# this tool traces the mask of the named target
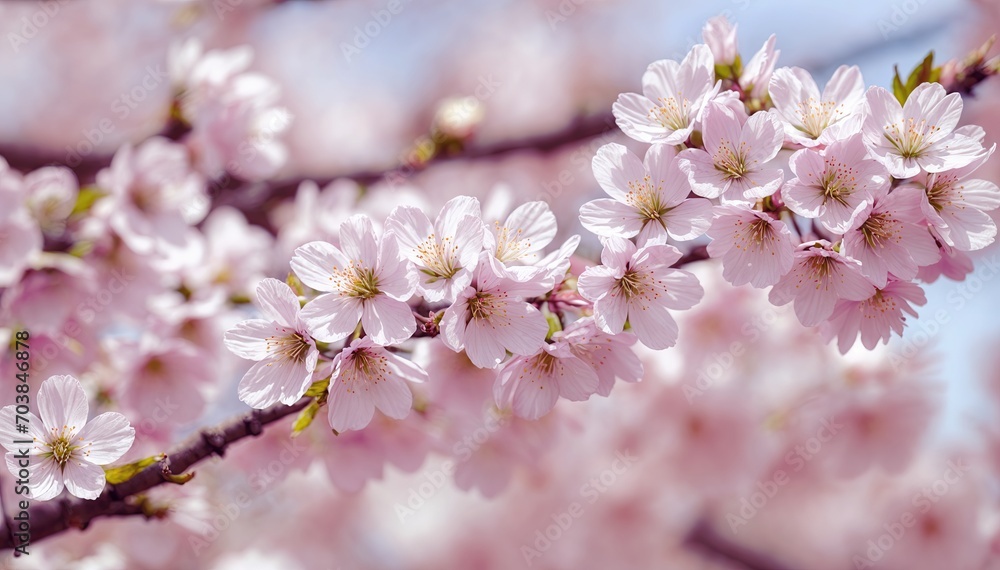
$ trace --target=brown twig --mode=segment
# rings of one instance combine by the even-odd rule
[[[686,544],[698,549],[715,558],[720,558],[750,570],[790,570],[788,566],[783,565],[774,559],[759,552],[727,539],[719,533],[706,521],[700,521],[693,527],[686,540]]]
[[[231,419],[216,427],[203,429],[181,444],[161,462],[148,467],[127,481],[116,485],[108,485],[96,500],[69,499],[35,504],[29,511],[32,543],[72,528],[85,529],[93,519],[102,517],[143,515],[149,518],[157,517],[146,509],[143,501],[136,502],[130,499],[139,494],[167,482],[213,454],[223,455],[228,446],[244,438],[259,435],[264,427],[303,409],[313,399],[306,397],[292,405],[277,404],[262,410],[254,410]],[[0,550],[11,550],[14,545],[9,533],[1,533],[0,538]]]

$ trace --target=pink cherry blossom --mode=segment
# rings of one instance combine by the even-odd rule
[[[172,428],[198,419],[205,410],[216,379],[213,369],[205,364],[210,354],[187,342],[176,338],[163,338],[158,335],[148,334],[137,340],[106,341],[105,348],[115,356],[111,359],[121,371],[124,382],[120,390],[121,404],[141,417],[157,417],[165,432]]]
[[[997,232],[996,224],[988,213],[1000,207],[1000,190],[994,182],[980,179],[969,179],[970,175],[986,162],[996,149],[995,145],[981,156],[966,166],[944,172],[917,175],[912,184],[923,189],[919,205],[928,222],[934,227],[944,243],[961,251],[974,251],[982,249],[994,242]]]
[[[877,287],[885,287],[890,273],[900,280],[910,280],[916,276],[919,267],[936,263],[940,258],[938,247],[923,221],[923,216],[920,209],[920,191],[911,192],[901,188],[889,193],[885,187],[873,193],[873,203],[867,204],[857,217],[852,229],[845,234],[843,240],[843,253],[861,263],[861,272]]]
[[[386,228],[395,234],[403,254],[413,263],[420,279],[418,291],[428,302],[454,302],[458,294],[468,286],[482,250],[484,226],[481,217],[479,202],[474,198],[460,196],[447,202],[432,225],[421,209],[409,206],[398,206],[386,220]]]
[[[65,231],[67,221],[75,206],[79,190],[77,179],[69,168],[57,166],[39,168],[25,175],[23,182],[26,193],[26,205],[44,233],[57,236]]]
[[[792,269],[772,288],[769,297],[773,304],[780,306],[794,301],[795,314],[804,326],[815,326],[830,317],[838,300],[862,301],[871,297],[875,292],[875,287],[860,273],[860,263],[836,252],[826,240],[801,244],[795,254],[795,259]]]
[[[712,240],[707,249],[710,257],[723,259],[723,277],[729,282],[737,286],[749,283],[755,287],[766,287],[774,284],[789,271],[792,265],[795,246],[792,241],[791,233],[785,223],[769,213],[753,210],[738,206],[721,206],[716,208],[716,216],[708,233]]]
[[[621,94],[612,109],[618,125],[625,134],[634,139],[645,143],[679,144],[687,140],[700,118],[704,105],[718,93],[719,85],[715,79],[714,61],[710,49],[704,45],[695,45],[681,63],[670,60],[661,60],[650,64],[642,78],[643,94],[629,93]]]
[[[367,216],[354,215],[340,227],[340,248],[325,242],[312,242],[298,248],[290,262],[293,270],[305,285],[325,293],[308,302],[302,310],[301,316],[313,338],[325,342],[336,342],[352,334],[359,323],[376,344],[385,345],[399,343],[409,338],[416,331],[416,323],[411,310],[406,302],[414,293],[417,280],[416,274],[410,271],[410,264],[401,254],[395,237],[390,233],[377,240],[371,220]]]
[[[105,487],[105,474],[102,467],[116,461],[130,449],[136,433],[123,414],[115,412],[105,412],[88,421],[89,407],[86,394],[79,381],[71,376],[52,376],[41,384],[37,397],[40,418],[31,412],[19,416],[28,418],[28,434],[15,431],[15,406],[6,406],[0,412],[0,444],[7,449],[6,460],[8,469],[17,478],[20,468],[15,455],[26,448],[29,458],[27,483],[33,500],[46,501],[57,497],[65,487],[73,496],[90,500],[96,499]],[[35,443],[24,445],[12,442],[31,438]]]
[[[882,87],[872,86],[866,93],[868,114],[863,124],[863,134],[872,154],[885,165],[891,175],[897,178],[908,178],[916,175],[922,170],[929,172],[940,172],[968,165],[984,152],[980,141],[968,135],[955,132],[963,107],[961,95],[957,93],[948,94],[940,83],[922,83],[908,96],[905,105],[901,105],[889,91]]]
[[[23,177],[16,171],[9,168],[5,160],[0,156],[0,201],[4,206],[0,211],[0,288],[15,284],[29,265],[42,251],[43,237],[41,229],[25,205],[26,200],[31,200],[30,196],[26,196],[26,189]]]
[[[258,253],[270,250],[274,240],[270,233],[259,226],[250,224],[239,210],[228,206],[221,206],[212,210],[201,226],[205,241],[204,257],[201,262],[185,268],[184,278],[188,288],[195,290],[206,288],[219,287],[229,295],[238,296],[248,296],[269,269],[268,259]]]
[[[594,369],[574,354],[566,341],[557,340],[550,344],[544,344],[536,354],[512,358],[499,369],[494,387],[494,395],[498,408],[511,407],[515,415],[530,420],[536,420],[551,411],[559,397],[574,401],[584,401],[598,389],[599,379]]]
[[[415,364],[388,351],[367,336],[354,341],[333,359],[334,369],[329,388],[329,421],[332,428],[338,432],[362,429],[370,423],[376,408],[391,419],[403,419],[409,414],[412,404],[412,393],[406,382],[427,382],[427,373]]]
[[[247,46],[226,50],[213,50],[203,53],[199,41],[192,38],[172,50],[169,62],[169,70],[180,97],[180,110],[192,128],[185,141],[192,149],[199,168],[208,176],[214,178],[228,172],[244,180],[258,180],[270,177],[286,162],[288,153],[279,136],[292,122],[290,112],[277,104],[281,91],[277,83],[264,75],[246,71],[254,57],[251,48]]]
[[[665,242],[667,237],[680,241],[694,239],[706,231],[711,221],[711,202],[698,198],[688,199],[690,188],[687,178],[679,169],[675,160],[677,153],[673,146],[659,144],[650,146],[642,162],[621,144],[611,143],[601,147],[593,161],[594,174],[599,183],[611,199],[599,199],[584,204],[580,211],[580,220],[584,227],[599,236],[629,238],[638,236],[638,242],[643,244],[650,240]]]
[[[268,278],[261,281],[257,287],[257,300],[265,318],[242,321],[225,334],[225,344],[233,352],[243,358],[257,361],[246,373],[241,380],[238,391],[241,400],[255,408],[265,408],[276,403],[293,404],[301,398],[312,382],[313,373],[316,369],[319,353],[302,317],[298,298],[288,285],[275,279]]]
[[[775,50],[776,36],[772,34],[764,44],[744,66],[739,79],[739,84],[742,90],[753,99],[762,100],[767,94],[770,80],[781,50]]]
[[[554,239],[557,229],[556,218],[544,201],[535,201],[523,204],[510,213],[502,225],[499,221],[487,226],[488,230],[484,235],[484,248],[506,266],[515,263],[531,263],[539,259],[541,251]]]
[[[855,342],[860,333],[861,340],[866,349],[871,350],[875,348],[880,340],[887,344],[893,332],[902,336],[907,313],[916,319],[917,314],[911,305],[925,305],[926,297],[919,286],[908,281],[891,280],[883,287],[875,290],[872,296],[862,301],[842,300],[838,301],[831,316],[823,326],[828,340],[837,337],[839,350],[843,353],[847,352]]]
[[[738,56],[737,30],[738,26],[730,23],[725,16],[721,15],[709,19],[703,28],[702,33],[703,40],[710,50],[713,56],[715,65],[728,66],[734,64]]]
[[[804,217],[815,218],[829,231],[841,234],[853,225],[854,220],[871,200],[871,195],[888,185],[887,172],[879,162],[867,158],[867,151],[859,134],[849,138],[836,141],[821,152],[810,149],[803,149],[792,155],[789,165],[795,176],[784,185],[781,192],[782,199],[792,211]]]
[[[686,310],[694,306],[703,297],[703,290],[695,276],[688,272],[669,267],[681,257],[681,253],[671,245],[655,244],[637,248],[632,242],[619,238],[606,238],[601,258],[603,265],[588,268],[579,278],[578,285],[581,295],[594,303],[594,320],[605,333],[616,334],[622,332],[627,320],[641,343],[652,349],[663,349],[675,345],[678,334],[677,324],[667,309]]]
[[[208,207],[204,178],[192,170],[187,149],[164,138],[154,137],[133,148],[129,145],[123,146],[115,155],[110,166],[97,174],[97,185],[109,195],[94,204],[95,214],[103,218],[128,247],[139,255],[152,255],[173,263],[179,263],[196,251],[198,244],[191,225],[200,221],[204,217]]]
[[[770,80],[769,93],[776,110],[783,120],[786,139],[807,147],[828,144],[836,140],[829,136],[828,128],[846,118],[862,112],[864,103],[864,83],[859,67],[842,65],[834,73],[821,94],[814,80],[807,70],[798,67],[782,68],[775,71]]]
[[[692,148],[682,151],[678,156],[678,166],[687,176],[694,193],[707,198],[720,198],[725,202],[747,202],[773,194],[780,186],[783,179],[783,172],[773,160],[783,144],[783,132],[779,121],[770,113],[757,113],[747,118],[742,111],[734,112],[729,106],[716,102],[710,102],[705,110],[703,134],[705,149]]]
[[[936,238],[941,259],[936,263],[918,268],[917,279],[927,283],[933,283],[942,275],[949,279],[960,281],[964,280],[966,276],[974,270],[973,260],[964,252],[958,250],[942,242],[941,238]]]
[[[638,382],[643,377],[643,364],[631,347],[638,341],[634,334],[623,332],[614,336],[599,329],[593,318],[581,318],[561,332],[556,333],[556,337],[562,339],[569,347],[572,353],[593,368],[599,379],[596,393],[602,396],[609,395],[617,379],[631,383]]]
[[[461,293],[455,303],[445,311],[440,324],[441,337],[446,346],[457,352],[464,349],[472,363],[481,368],[495,368],[506,356],[507,351],[517,355],[533,355],[544,342],[549,328],[544,316],[533,306],[527,303],[523,299],[542,295],[548,290],[547,286],[536,281],[521,282],[493,256],[485,252],[480,258],[471,286]]]

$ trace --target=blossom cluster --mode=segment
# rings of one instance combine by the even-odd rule
[[[822,91],[807,71],[796,67],[775,69],[774,36],[743,66],[736,48],[736,29],[721,17],[711,20],[703,32],[705,45],[695,45],[681,62],[665,60],[652,63],[642,78],[642,94],[623,93],[613,107],[618,126],[630,139],[651,145],[641,159],[619,143],[602,146],[593,162],[595,176],[609,198],[590,201],[581,210],[582,225],[604,239],[606,257],[625,247],[616,240],[632,239],[640,249],[707,236],[707,254],[722,261],[724,278],[735,286],[771,287],[770,300],[777,305],[792,303],[803,326],[818,327],[845,352],[860,338],[867,349],[903,330],[905,318],[926,300],[917,281],[931,282],[941,275],[960,277],[972,269],[966,252],[982,249],[994,241],[997,229],[988,212],[1000,206],[1000,191],[995,184],[974,177],[996,148],[983,146],[984,130],[976,126],[958,126],[963,106],[961,96],[932,81],[919,84],[901,101],[883,86],[866,87],[858,67],[839,66]],[[620,262],[606,262],[581,276],[581,294],[596,301],[586,283],[609,272],[622,276]]]
[[[317,293],[300,296],[289,284],[267,278],[257,287],[257,298],[266,318],[243,321],[226,334],[226,345],[239,356],[258,361],[240,381],[240,399],[257,408],[299,400],[315,381],[328,380],[329,425],[337,432],[367,427],[376,410],[398,420],[408,415],[414,400],[407,382],[427,381],[425,370],[397,354],[413,336],[437,336],[449,350],[464,353],[475,367],[495,370],[495,405],[530,420],[549,413],[559,397],[579,401],[598,393],[607,396],[616,379],[638,381],[643,369],[630,347],[636,340],[621,329],[631,314],[640,340],[654,347],[674,343],[677,327],[656,297],[670,296],[672,308],[688,308],[700,298],[701,290],[692,274],[667,268],[680,255],[674,247],[663,245],[638,251],[623,244],[613,259],[628,275],[600,279],[587,275],[589,294],[608,298],[593,315],[582,315],[589,303],[576,293],[566,277],[580,237],[574,235],[553,251],[545,252],[557,233],[555,216],[544,202],[529,202],[517,208],[503,221],[484,221],[478,199],[462,196],[450,200],[432,221],[421,209],[409,206],[396,207],[378,231],[370,217],[356,214],[340,225],[336,245],[320,240],[297,247],[290,262],[296,286]],[[673,284],[689,289],[683,295],[673,290]]]
[[[905,321],[926,298],[917,282],[964,274],[971,267],[966,253],[992,243],[997,229],[987,212],[1000,206],[1000,189],[972,175],[996,150],[983,146],[984,129],[959,125],[962,97],[933,82],[918,84],[903,100],[880,86],[866,88],[858,67],[840,66],[821,92],[809,73],[799,68],[778,68],[774,36],[744,65],[736,49],[736,29],[721,17],[706,25],[703,45],[695,45],[681,62],[666,60],[651,63],[642,79],[642,93],[622,93],[612,108],[620,129],[631,139],[649,145],[641,158],[619,143],[604,144],[593,159],[594,178],[608,196],[583,204],[578,219],[604,245],[599,264],[569,272],[579,236],[546,254],[557,232],[555,217],[544,202],[523,203],[503,221],[484,218],[478,199],[455,197],[431,220],[421,208],[400,205],[380,224],[361,214],[341,223],[336,239],[303,244],[292,254],[290,285],[268,279],[256,291],[267,318],[243,322],[226,335],[227,346],[239,356],[258,361],[240,382],[240,399],[257,408],[297,401],[316,383],[325,384],[330,426],[337,432],[368,426],[376,409],[392,418],[406,417],[414,402],[406,381],[425,382],[427,373],[401,356],[413,336],[434,336],[479,368],[495,370],[493,393],[497,408],[531,420],[547,415],[560,397],[575,401],[608,394],[616,379],[638,381],[643,371],[631,347],[636,341],[653,350],[675,346],[680,332],[672,313],[693,308],[704,294],[696,276],[675,266],[684,255],[677,245],[706,243],[707,256],[721,259],[724,279],[736,286],[770,287],[770,301],[777,306],[791,303],[801,324],[818,328],[845,353],[859,338],[868,350],[902,332]]]

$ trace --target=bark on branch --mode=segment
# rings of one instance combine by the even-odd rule
[[[292,405],[277,404],[266,409],[251,411],[231,419],[218,426],[202,429],[175,448],[164,460],[148,467],[127,481],[116,485],[108,485],[100,496],[94,500],[71,498],[43,503],[33,502],[29,510],[32,543],[73,528],[84,529],[96,518],[110,516],[122,516],[146,514],[132,497],[169,481],[172,476],[180,475],[199,462],[214,454],[223,455],[229,445],[247,437],[259,435],[266,426],[303,409],[313,398],[306,397]],[[9,532],[0,533],[0,550],[8,550],[16,546]]]

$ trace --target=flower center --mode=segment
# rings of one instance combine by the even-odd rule
[[[543,351],[534,357],[531,361],[530,366],[534,369],[538,371],[544,376],[552,376],[555,370],[557,363],[557,358],[548,353]]]
[[[928,125],[926,119],[906,118],[899,122],[885,126],[883,135],[899,152],[903,158],[916,158],[922,155],[930,144],[928,138],[941,129],[935,125]]]
[[[869,248],[884,248],[887,242],[897,237],[896,226],[896,222],[885,213],[873,213],[862,225],[860,229]]]
[[[59,434],[58,436],[47,444],[51,456],[57,463],[62,468],[72,456],[77,447],[72,445],[72,443],[65,435],[65,428],[64,432]]]
[[[961,190],[964,186],[955,186],[957,179],[953,176],[936,174],[926,190],[926,193],[929,204],[939,213],[955,201],[961,202],[964,201]]]
[[[450,237],[445,237],[439,242],[433,234],[416,248],[416,254],[425,267],[419,270],[432,278],[431,283],[441,279],[448,279],[454,276],[459,270],[455,263],[457,256],[457,247]]]
[[[495,257],[504,262],[516,260],[525,255],[531,246],[530,240],[521,239],[524,230],[520,228],[513,230],[506,226],[500,226],[499,222],[495,222],[497,247]]]
[[[826,161],[826,167],[820,185],[826,200],[832,199],[842,204],[847,205],[847,198],[857,190],[857,169],[846,163],[833,158]]]
[[[306,358],[310,345],[299,332],[294,332],[283,337],[273,336],[268,337],[266,341],[267,347],[267,351],[272,354],[279,356],[283,359],[298,363],[303,362]]]
[[[884,295],[882,290],[876,290],[873,296],[861,303],[860,307],[863,317],[867,319],[873,319],[886,316],[887,314],[891,315],[898,312],[898,307],[895,297],[891,295]]]
[[[770,242],[772,238],[773,229],[770,223],[766,220],[758,218],[748,224],[745,234],[744,234],[749,242],[756,245],[759,250],[765,249],[765,242]]]
[[[358,263],[352,261],[346,268],[342,269],[335,267],[331,279],[334,285],[347,296],[367,300],[381,293],[378,288],[379,280],[374,269],[362,266]]]
[[[625,272],[621,278],[617,280],[617,288],[628,300],[647,295],[649,291],[652,279],[648,273],[640,272],[634,269],[630,269]]]
[[[361,384],[366,392],[369,386],[383,381],[392,374],[387,364],[388,360],[386,356],[379,354],[368,348],[360,348],[353,351],[343,364],[340,379],[349,393],[353,393],[357,388],[356,384]]]
[[[657,221],[663,225],[662,216],[669,210],[663,206],[661,199],[662,186],[654,185],[650,176],[646,175],[641,181],[628,181],[629,190],[625,198],[627,204],[636,209],[643,218],[644,222]]]
[[[747,163],[747,151],[745,142],[740,142],[738,149],[735,149],[730,141],[726,139],[722,139],[718,148],[713,155],[713,163],[716,169],[722,173],[727,180],[732,180],[741,178],[747,174],[750,169]]]
[[[836,120],[831,120],[838,106],[837,101],[819,101],[811,97],[807,100],[798,103],[798,114],[800,118],[801,124],[795,126],[796,129],[803,132],[814,139],[819,137],[826,128]]]
[[[830,277],[834,275],[837,261],[830,257],[820,255],[809,258],[807,262],[810,276],[811,276],[817,290],[822,289],[829,289],[830,285]]]
[[[487,292],[477,292],[476,295],[468,300],[468,306],[472,319],[482,319],[487,320],[496,315],[505,312],[501,302],[501,297]]]
[[[661,97],[657,99],[658,106],[650,110],[649,114],[652,120],[656,122],[663,127],[673,130],[680,130],[685,128],[689,125],[690,117],[691,101],[681,95],[680,101],[673,97],[665,98]]]

